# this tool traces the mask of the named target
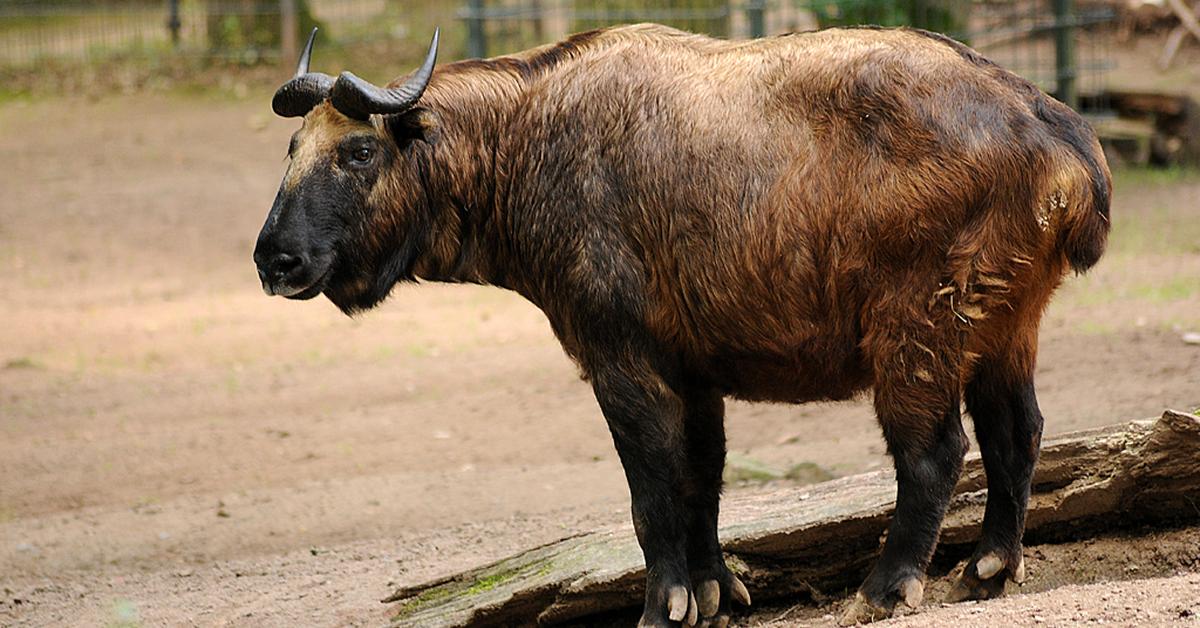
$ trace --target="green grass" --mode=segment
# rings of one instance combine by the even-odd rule
[[[1106,256],[1118,257],[1137,256],[1147,254],[1172,254],[1200,252],[1200,212],[1190,212],[1184,209],[1156,206],[1133,214],[1121,215],[1119,207],[1114,210],[1113,225]]]
[[[1157,303],[1164,303],[1185,300],[1200,294],[1200,277],[1181,276],[1171,278],[1158,283],[1135,285],[1130,292],[1131,298]]]
[[[1158,186],[1189,182],[1200,182],[1200,169],[1176,166],[1167,168],[1160,168],[1144,166],[1119,168],[1112,171],[1114,188],[1120,190],[1131,187],[1146,186]]]
[[[1191,253],[1200,252],[1200,201],[1193,200],[1200,194],[1200,169],[1178,168],[1161,169],[1145,168],[1130,168],[1113,171],[1115,195],[1112,212],[1113,225],[1109,240],[1108,256],[1117,257],[1133,255]],[[1171,188],[1190,188],[1190,193],[1175,194]],[[1170,198],[1164,199],[1164,190]]]
[[[1102,322],[1087,320],[1083,320],[1077,325],[1077,329],[1083,334],[1093,336],[1109,336],[1117,333],[1117,328],[1111,324]]]
[[[1187,317],[1187,313],[1200,295],[1200,279],[1196,276],[1200,263],[1200,194],[1200,169],[1176,168],[1125,168],[1114,171],[1113,223],[1107,252],[1098,265],[1084,276],[1068,278],[1051,308],[1054,317],[1061,317],[1083,335],[1103,336],[1121,333],[1134,326],[1166,331],[1195,328],[1197,320],[1178,320]]]
[[[1073,279],[1069,288],[1065,291],[1076,304],[1087,306],[1098,306],[1124,301],[1139,301],[1154,305],[1164,304],[1187,300],[1200,294],[1200,278],[1183,275],[1157,279],[1150,279],[1134,277],[1123,274],[1117,283],[1107,283],[1100,285],[1089,277]]]
[[[3,368],[10,370],[40,370],[46,368],[41,362],[33,358],[26,356],[22,356],[10,359],[5,362]]]

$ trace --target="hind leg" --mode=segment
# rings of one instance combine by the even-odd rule
[[[1030,338],[1003,358],[983,360],[965,390],[966,405],[973,419],[987,478],[987,500],[980,540],[962,575],[949,594],[947,601],[991,598],[1003,594],[1007,579],[1020,582],[1025,578],[1021,542],[1034,467],[1038,456],[1044,420],[1037,405],[1032,376],[1036,338]]]
[[[688,392],[685,398],[686,407],[685,430],[688,473],[684,500],[687,511],[687,561],[699,611],[698,627],[722,627],[728,625],[733,600],[749,606],[750,598],[744,584],[727,568],[718,538],[717,529],[722,478],[726,454],[724,424],[724,403],[720,394],[714,390],[697,388]]]
[[[958,359],[953,340],[938,345],[933,338],[920,342],[915,335],[899,336],[902,341],[885,343],[892,351],[876,359],[875,407],[897,473],[897,495],[895,511],[882,552],[841,621],[844,626],[889,617],[899,601],[915,609],[923,598],[925,575],[953,489],[958,480],[968,443],[961,424]],[[941,353],[932,351],[928,347],[942,348]]]

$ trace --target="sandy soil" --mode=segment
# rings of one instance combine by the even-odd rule
[[[480,287],[417,286],[402,288],[383,309],[349,320],[322,299],[299,304],[262,296],[250,258],[254,238],[278,183],[292,122],[273,119],[261,93],[248,103],[172,96],[8,104],[0,108],[0,419],[0,625],[378,625],[389,612],[378,600],[398,585],[415,583],[571,533],[627,520],[627,496],[616,457],[594,401],[533,306],[508,293]],[[1089,277],[1072,280],[1049,311],[1041,345],[1039,391],[1051,434],[1200,406],[1200,347],[1183,344],[1180,334],[1200,327],[1200,176],[1136,173],[1118,178],[1113,252]],[[728,421],[731,447],[740,457],[782,470],[807,462],[837,476],[889,465],[867,401],[799,407],[731,404]],[[1142,582],[1071,587],[971,607],[930,608],[904,625],[998,625],[1014,621],[1054,624],[1092,617],[1122,624],[1195,620],[1200,564],[1182,562]],[[789,609],[766,609],[746,622],[767,624]],[[779,620],[824,622],[821,609]]]

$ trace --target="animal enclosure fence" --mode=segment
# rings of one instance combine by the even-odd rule
[[[1074,106],[1079,93],[1096,94],[1104,89],[1104,73],[1113,66],[1107,52],[1114,12],[1110,6],[1098,4],[1075,5],[1074,0],[744,0],[736,3],[725,0],[468,0],[457,14],[467,26],[469,56],[485,56],[513,51],[556,39],[578,30],[619,23],[651,21],[726,38],[748,38],[834,26],[872,25],[887,26],[912,26],[946,34],[974,46],[993,60],[1019,73]]]
[[[0,0],[0,68],[36,68],[41,62],[95,63],[116,57],[153,61],[173,55],[199,56],[243,63],[291,62],[298,39],[313,25],[321,25],[322,46],[354,47],[392,39],[422,40],[420,48],[434,25],[444,26],[443,58],[480,57],[510,52],[561,38],[569,33],[612,24],[652,21],[726,38],[748,38],[823,27],[868,24],[887,26],[909,25],[945,33],[968,43],[1001,64],[1020,73],[1066,102],[1076,103],[1076,93],[1097,94],[1103,90],[1113,14],[1107,5],[1079,4],[1085,0],[466,0],[455,12],[452,4],[411,0]]]
[[[405,9],[413,3],[383,0],[0,0],[0,66],[33,68],[44,61],[94,63],[117,57],[141,56],[149,59],[170,55],[206,56],[247,63],[274,61],[294,47],[300,32],[319,24],[325,41],[335,43],[360,43],[387,37],[404,36],[413,12]]]

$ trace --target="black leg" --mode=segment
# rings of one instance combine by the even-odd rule
[[[687,458],[687,480],[684,484],[688,541],[687,556],[693,590],[696,596],[700,616],[698,626],[724,627],[729,623],[732,599],[749,606],[749,595],[743,583],[727,568],[717,534],[719,504],[726,451],[724,424],[724,402],[722,396],[713,389],[690,390],[686,395],[685,430]]]
[[[844,625],[885,618],[891,615],[896,603],[902,601],[914,609],[923,599],[925,572],[935,547],[944,515],[960,472],[967,445],[966,436],[962,429],[958,404],[956,398],[936,423],[919,429],[912,425],[889,429],[889,419],[881,416],[890,451],[894,459],[898,485],[896,508],[882,553],[861,587],[857,598],[842,620]]]
[[[924,592],[925,571],[932,556],[953,489],[959,477],[968,442],[961,423],[960,408],[962,394],[959,379],[960,338],[949,333],[938,335],[918,326],[906,328],[892,324],[870,332],[862,344],[873,359],[875,410],[896,469],[897,485],[896,507],[881,554],[840,621],[845,626],[890,617],[898,601],[914,608],[920,605]]]
[[[683,402],[652,362],[628,351],[610,353],[610,359],[596,362],[591,373],[596,397],[609,426],[630,487],[633,522],[646,561],[647,571],[645,606],[639,626],[677,626],[684,622],[695,624],[697,615],[696,601],[692,594],[687,559],[687,521],[683,488],[686,466]]]
[[[980,540],[962,575],[948,596],[948,601],[991,598],[1001,595],[1008,579],[1020,582],[1025,578],[1021,542],[1034,467],[1039,453],[1043,424],[1043,418],[1038,407],[1031,375],[1014,373],[1002,363],[983,363],[965,390],[966,405],[972,416],[987,477],[988,493]]]

